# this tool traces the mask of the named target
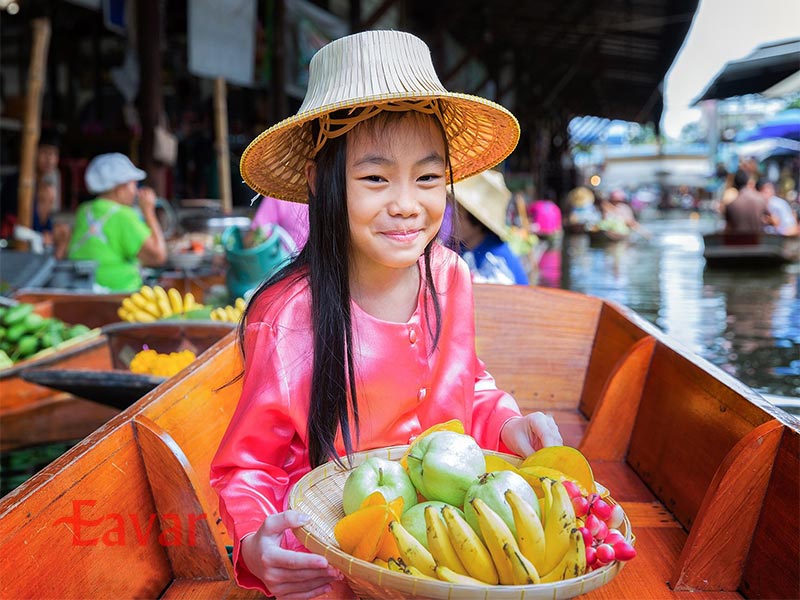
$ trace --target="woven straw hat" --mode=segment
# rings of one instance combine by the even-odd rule
[[[306,161],[314,156],[322,142],[312,139],[311,121],[325,118],[335,111],[360,107],[382,107],[389,110],[409,110],[408,102],[417,102],[424,107],[412,109],[437,114],[442,121],[447,137],[455,182],[498,164],[512,152],[521,134],[517,120],[507,109],[491,101],[472,95],[448,92],[441,84],[434,70],[428,48],[422,40],[410,34],[397,31],[367,31],[338,39],[321,48],[311,60],[307,93],[297,114],[278,123],[260,134],[246,149],[241,157],[240,170],[245,183],[260,194],[297,202],[307,202]],[[339,122],[341,134],[350,129],[355,123]]]
[[[506,223],[507,207],[512,195],[505,183],[502,173],[492,170],[487,170],[479,174],[454,184],[454,192],[456,200],[477,219],[502,239],[508,239],[509,229]]]

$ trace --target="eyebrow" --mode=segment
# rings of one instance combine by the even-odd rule
[[[377,154],[367,154],[356,161],[352,167],[356,167],[364,165],[392,165],[395,161],[385,156]],[[421,166],[431,164],[439,165],[443,166],[445,161],[439,153],[434,151],[434,152],[416,162],[414,166]]]

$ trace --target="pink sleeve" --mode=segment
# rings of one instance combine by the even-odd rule
[[[472,435],[483,449],[512,453],[500,440],[500,433],[505,423],[510,419],[522,415],[517,403],[511,395],[497,388],[494,378],[487,372],[482,361],[476,357],[476,371],[472,420],[473,426]]]
[[[243,387],[238,405],[211,465],[211,485],[219,494],[221,516],[234,544],[233,561],[237,581],[243,588],[258,589],[268,593],[262,582],[250,572],[239,558],[242,538],[258,529],[267,515],[282,511],[291,476],[284,468],[296,435],[295,427],[288,415],[288,397],[279,354],[276,349],[274,331],[268,324],[255,323],[247,326],[245,334],[245,365]]]

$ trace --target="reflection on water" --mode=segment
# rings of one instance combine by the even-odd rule
[[[669,334],[685,346],[760,392],[800,398],[800,265],[757,270],[733,270],[704,268],[702,234],[717,229],[717,224],[712,218],[692,219],[681,216],[644,222],[651,235],[651,240],[640,239],[603,248],[591,247],[587,236],[567,236],[561,250],[547,251],[539,277],[539,285],[568,289],[616,301],[631,308]]]

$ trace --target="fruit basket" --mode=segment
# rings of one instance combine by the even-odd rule
[[[601,587],[617,575],[624,563],[616,561],[576,578],[558,582],[529,585],[468,586],[419,578],[396,572],[356,558],[339,549],[333,532],[335,524],[344,516],[342,501],[344,485],[350,470],[329,462],[311,471],[298,481],[290,493],[289,508],[303,512],[310,516],[310,522],[305,526],[294,530],[297,539],[312,552],[324,556],[330,564],[341,571],[356,594],[364,598],[406,599],[419,598],[442,599],[476,599],[555,600],[575,597]],[[394,446],[354,454],[352,465],[353,469],[372,456],[399,461],[409,446]],[[634,540],[629,520],[626,515],[620,529],[627,542],[632,544]],[[519,457],[485,450],[484,455],[496,455],[516,465],[522,461]],[[616,504],[612,497],[608,496],[604,499],[610,504]]]

